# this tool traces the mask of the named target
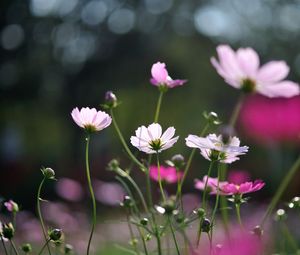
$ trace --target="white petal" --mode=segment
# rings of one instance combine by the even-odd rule
[[[162,150],[165,150],[171,147],[176,143],[179,138],[179,136],[176,137],[172,139],[171,139],[165,143],[162,147]]]
[[[173,127],[169,127],[163,134],[161,137],[162,142],[166,142],[172,138],[175,134],[175,128]]]
[[[152,140],[156,140],[160,138],[162,134],[162,129],[160,125],[161,124],[156,123],[152,123],[154,124],[149,125],[147,129],[148,129],[148,133],[151,139]]]

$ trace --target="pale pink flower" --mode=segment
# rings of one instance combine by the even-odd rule
[[[99,131],[109,126],[110,125],[112,120],[110,116],[106,113],[102,111],[98,111],[94,108],[91,109],[87,107],[80,110],[77,107],[72,110],[71,115],[76,124],[80,127],[88,131],[88,132],[92,132]]]
[[[223,140],[222,135],[217,136],[216,134],[210,134],[205,137],[199,137],[195,135],[189,135],[185,140],[188,147],[201,149],[200,150],[201,155],[208,160],[216,160],[228,164],[240,159],[239,158],[238,155],[242,155],[249,151],[247,146],[240,146],[240,140],[235,136],[230,138],[228,142],[224,144]]]
[[[196,179],[195,180],[195,188],[200,190],[204,191],[205,187],[205,184],[207,180],[207,189],[208,189],[210,194],[217,194],[218,180],[218,178],[215,178],[209,177],[206,175],[205,175],[202,180]],[[219,183],[219,187],[226,184],[228,183],[224,181],[220,181]]]
[[[77,202],[81,200],[82,199],[84,194],[83,189],[79,182],[76,181],[68,178],[60,178],[57,182],[56,187],[56,191],[59,196],[65,199],[73,202]]]
[[[292,97],[300,94],[300,89],[298,84],[288,80],[284,80],[287,76],[289,72],[289,68],[284,61],[272,61],[260,66],[260,62],[258,54],[251,48],[240,48],[235,52],[229,45],[219,45],[217,48],[219,63],[213,56],[210,61],[217,71],[219,75],[223,77],[228,84],[238,89],[241,89],[246,92],[256,92],[265,96],[273,98],[274,97]]]
[[[160,166],[160,172],[161,180],[167,183],[175,183],[180,179],[181,179],[183,174],[182,172],[178,172],[177,174],[177,171],[175,167],[164,166]],[[158,181],[158,167],[153,165],[151,166],[150,167],[150,176],[152,180]]]
[[[153,63],[151,70],[152,77],[150,80],[151,83],[156,86],[165,86],[169,88],[173,88],[177,86],[180,86],[187,82],[187,80],[182,80],[178,79],[174,80],[170,77],[166,68],[166,64],[164,63],[158,62],[154,64]]]
[[[148,154],[158,153],[171,147],[176,143],[179,137],[179,136],[172,138],[175,134],[175,128],[173,127],[169,127],[163,134],[160,124],[156,123],[153,123],[147,127],[143,126],[139,127],[135,132],[136,136],[131,136],[131,144],[139,149],[139,150],[144,152]]]
[[[275,142],[286,142],[300,144],[300,96],[288,99],[282,98],[271,99],[260,96],[257,95],[246,99],[241,110],[240,119],[241,126],[247,135],[259,143],[266,144],[272,144]]]
[[[253,182],[245,182],[238,185],[233,183],[227,183],[223,185],[220,185],[220,189],[224,195],[240,195],[257,191],[261,189],[265,186],[265,184],[264,182],[260,180],[257,180]]]

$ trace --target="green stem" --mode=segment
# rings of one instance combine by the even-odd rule
[[[291,247],[294,249],[295,253],[295,254],[299,254],[298,250],[298,246],[296,241],[293,236],[289,230],[287,226],[284,222],[281,222],[281,227],[283,234],[283,235],[287,240]]]
[[[179,201],[179,206],[181,210],[182,213],[183,211],[183,204],[182,193],[181,178],[179,169],[176,166],[177,180],[177,189],[176,196]]]
[[[127,222],[131,238],[131,240],[132,246],[133,246],[136,253],[136,254],[140,254],[137,247],[136,243],[136,239],[135,237],[130,223],[129,214],[130,213],[126,212]]]
[[[146,255],[148,255],[148,252],[146,243],[142,229],[139,227],[137,227],[137,229],[141,238],[145,254]]]
[[[154,123],[157,123],[158,121],[160,112],[161,106],[162,101],[164,92],[162,91],[160,91],[160,92],[156,108],[154,119]]]
[[[293,165],[288,172],[289,173],[285,176],[276,192],[271,201],[261,222],[261,226],[263,226],[264,225],[266,220],[272,212],[275,207],[280,199],[282,195],[286,189],[293,177],[296,173],[300,166],[300,154],[299,156]]]
[[[242,94],[239,99],[234,109],[229,122],[229,125],[233,128],[235,127],[236,123],[237,120],[243,103],[245,95],[243,94]]]
[[[243,225],[241,218],[240,211],[240,204],[236,203],[235,205],[237,217],[238,222],[242,229],[244,228]]]
[[[46,242],[38,254],[38,255],[42,254],[43,251],[46,246],[48,246],[48,244],[50,240],[51,239],[47,239]]]
[[[211,161],[209,167],[206,181],[205,182],[204,190],[203,191],[202,204],[202,208],[203,208],[205,212],[206,210],[206,198],[207,188],[208,180],[211,174],[212,169],[214,164],[214,161]],[[201,227],[203,222],[203,218],[201,218],[199,222],[198,232],[197,243],[197,247],[198,247],[200,242],[201,236]]]
[[[180,255],[180,253],[178,245],[176,238],[176,236],[174,230],[172,226],[172,222],[171,221],[170,216],[168,216],[168,220],[169,224],[173,239],[175,244],[176,250],[178,255]]]
[[[91,180],[89,162],[89,149],[90,135],[88,135],[86,139],[86,148],[85,152],[86,164],[86,173],[88,184],[89,189],[92,200],[93,211],[92,222],[92,226],[91,231],[88,242],[87,251],[87,255],[89,255],[91,242],[97,219],[96,210],[96,202],[94,193]]]
[[[8,255],[8,252],[4,241],[2,237],[0,236],[3,247],[6,255]]]
[[[146,175],[146,188],[148,203],[149,207],[151,208],[153,207],[152,192],[151,185],[150,174],[150,170],[151,169],[147,168],[146,173],[147,177]]]
[[[159,159],[159,155],[157,152],[156,156],[157,154],[157,160],[158,176],[158,181],[162,197],[164,202],[166,201],[166,196],[165,196],[162,184],[161,177],[160,166]]]
[[[229,231],[229,222],[228,209],[227,211],[228,206],[228,202],[226,197],[225,196],[221,196],[220,201],[220,205],[222,209],[221,212],[223,224],[228,237],[229,237],[230,232]],[[224,181],[226,180],[227,170],[227,165],[225,164],[221,164],[220,179],[220,181]]]
[[[11,246],[12,246],[14,251],[16,255],[19,255],[18,251],[13,241],[14,240],[10,240]]]
[[[114,127],[121,142],[124,148],[128,155],[135,164],[138,165],[141,170],[141,171],[145,172],[145,166],[136,158],[127,145],[127,144],[120,130],[115,118],[114,113],[112,108],[110,111],[110,112],[113,122]]]
[[[215,204],[214,209],[212,214],[211,223],[213,226],[214,224],[214,222],[217,209],[219,204],[220,192],[219,188],[220,178],[221,163],[219,163],[218,170],[218,175],[217,179],[218,177],[217,184],[217,191]]]
[[[44,177],[39,186],[37,196],[37,211],[40,223],[42,228],[42,233],[43,231],[44,238],[46,242],[47,247],[49,255],[51,255],[50,247],[49,246],[47,240],[47,235],[44,222],[41,211],[40,205],[40,201],[41,197],[40,199],[41,191],[42,187],[46,179],[45,177]]]
[[[156,230],[156,236],[155,234],[157,241],[157,243],[158,255],[162,255],[161,243],[159,230],[157,228]]]

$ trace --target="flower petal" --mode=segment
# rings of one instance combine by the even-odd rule
[[[240,48],[239,50],[238,48],[236,55],[237,55],[237,59],[239,63],[239,65],[243,72],[250,78],[255,78],[256,75],[259,67],[259,57],[257,53],[251,48]]]
[[[148,130],[148,134],[151,139],[152,140],[156,140],[161,138],[162,133],[162,129],[160,125],[161,124],[156,123],[152,123],[154,124],[149,125],[147,129]]]
[[[168,72],[167,72],[165,63],[158,62],[152,65],[151,72],[152,76],[156,81],[157,83],[162,84],[166,83],[168,75]]]
[[[290,81],[283,81],[276,84],[266,85],[257,86],[257,91],[261,94],[263,95],[271,98],[276,97],[283,97],[287,98],[295,96],[300,94],[300,88],[298,84],[294,82]]]
[[[272,83],[277,82],[285,78],[288,74],[290,69],[289,68],[285,61],[270,61],[262,66],[259,70],[257,75],[257,79],[262,82],[265,83]]]

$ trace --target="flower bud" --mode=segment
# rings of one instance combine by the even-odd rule
[[[263,235],[263,229],[258,225],[256,226],[255,226],[253,230],[252,229],[253,234],[259,237]]]
[[[19,207],[17,203],[12,200],[8,200],[10,201],[4,203],[4,205],[8,211],[15,213],[19,212]]]
[[[206,214],[204,209],[202,208],[197,208],[199,209],[195,210],[195,212],[198,216],[199,218],[203,218],[205,215]]]
[[[71,254],[73,251],[74,250],[72,245],[68,244],[66,244],[64,250],[65,254]]]
[[[294,197],[289,204],[288,203],[289,208],[293,209],[294,208],[300,208],[300,197]]]
[[[13,226],[12,223],[7,223],[9,224],[3,224],[2,234],[4,238],[10,239],[9,240],[13,238],[14,236],[15,231]]]
[[[53,229],[48,232],[48,233],[50,240],[54,241],[58,241],[62,236],[62,230],[60,229]]]
[[[130,196],[126,195],[125,197],[124,195],[123,203],[122,201],[121,206],[124,206],[126,208],[131,208],[133,206],[133,202]]]
[[[108,164],[107,169],[110,171],[116,171],[119,167],[119,161],[116,159],[111,160]]]
[[[21,248],[24,253],[30,253],[32,250],[31,244],[27,243],[23,243],[25,244],[22,244]]]
[[[171,159],[172,162],[177,169],[181,169],[185,164],[185,160],[183,156],[181,154],[178,154],[174,155]]]
[[[204,118],[209,122],[207,123],[217,125],[221,124],[221,122],[217,114],[218,113],[212,112],[207,113],[206,111],[204,112],[203,113]]]
[[[104,107],[108,109],[114,108],[118,106],[118,101],[116,95],[111,91],[107,91],[105,94],[105,102]]]
[[[282,221],[286,219],[287,217],[286,213],[284,209],[278,209],[276,212],[275,216],[275,220],[278,221]]]
[[[174,209],[175,211],[176,206],[174,198],[171,198],[167,200],[162,204],[162,206],[165,210],[165,214],[169,215],[173,214]]]
[[[53,169],[51,168],[42,168],[41,170],[43,174],[46,179],[55,179],[55,173]]]
[[[204,218],[201,224],[201,230],[202,232],[209,233],[209,232],[211,228],[211,223],[209,219],[205,218]]]
[[[148,224],[149,220],[146,218],[144,218],[140,220],[140,224],[144,226],[146,226]]]

